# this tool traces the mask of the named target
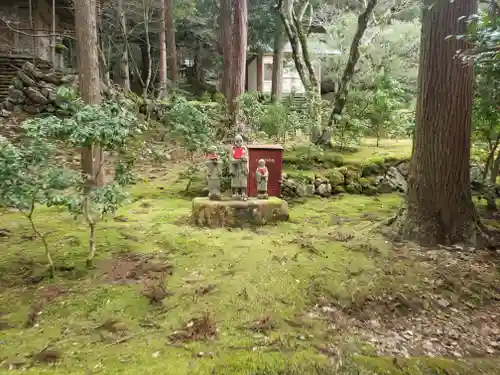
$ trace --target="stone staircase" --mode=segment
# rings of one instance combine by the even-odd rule
[[[33,63],[33,58],[28,56],[18,56],[0,55],[0,103],[7,95],[8,91],[13,79],[23,64],[28,61]],[[51,63],[40,59],[35,59],[35,65],[43,71],[47,71],[51,69]]]
[[[289,106],[292,110],[301,112],[303,111],[307,111],[308,109],[308,105],[306,96],[303,94],[291,94],[287,96],[283,96],[282,101],[282,103]]]

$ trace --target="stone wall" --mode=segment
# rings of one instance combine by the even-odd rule
[[[56,98],[56,93],[58,86],[65,85],[75,85],[77,76],[73,75],[62,76],[61,73],[54,72],[46,73],[37,68],[30,62],[26,62],[17,72],[16,76],[13,79],[6,98],[0,105],[0,113],[2,117],[9,117],[12,112],[25,112],[29,114],[38,114],[44,112],[54,113],[57,107]]]

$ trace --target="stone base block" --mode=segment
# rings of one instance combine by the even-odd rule
[[[192,210],[192,217],[194,224],[199,226],[220,227],[243,227],[266,224],[281,221],[285,221],[289,218],[287,202],[281,199],[272,197],[266,200],[262,200],[251,198],[247,201],[231,200],[213,201],[202,197],[193,199]]]

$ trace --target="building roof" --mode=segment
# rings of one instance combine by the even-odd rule
[[[309,37],[308,42],[309,53],[316,55],[340,55],[343,53],[339,50],[333,49],[329,48],[329,47],[326,43],[316,39],[310,38]],[[292,54],[292,50],[291,46],[289,42],[287,42],[284,47],[284,54]],[[272,49],[264,52],[264,55],[269,55],[273,53]]]

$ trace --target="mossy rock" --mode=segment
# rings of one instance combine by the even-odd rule
[[[289,218],[287,202],[281,199],[272,197],[266,200],[262,200],[250,198],[248,201],[232,200],[213,201],[206,198],[194,198],[192,206],[192,217],[194,225],[213,227],[245,227],[257,225],[264,225],[270,223],[281,221],[285,221]]]
[[[345,188],[345,191],[350,194],[358,194],[362,193],[363,189],[361,185],[357,182],[352,182],[348,184],[347,184]]]
[[[294,167],[300,170],[312,170],[330,168],[342,166],[344,163],[344,157],[340,154],[329,150],[325,151],[312,146],[299,146],[284,152],[283,161],[284,166],[289,167]]]
[[[345,191],[345,187],[342,185],[336,185],[338,186],[334,186],[332,191],[332,195],[344,193]]]
[[[338,169],[334,169],[327,174],[327,178],[331,185],[335,187],[336,186],[344,184],[345,180],[344,174]]]

